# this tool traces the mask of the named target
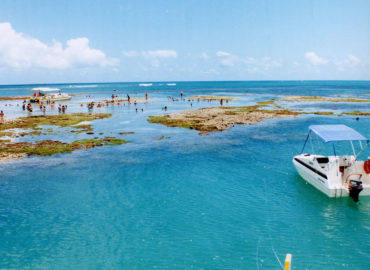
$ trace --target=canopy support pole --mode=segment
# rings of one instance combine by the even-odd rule
[[[352,148],[355,158],[356,158],[356,153],[354,148],[353,143],[354,142],[350,141]]]
[[[310,131],[309,131],[306,138],[305,142],[302,149],[301,154],[303,153],[305,147],[309,137],[310,133]]]
[[[312,137],[314,136],[310,136],[309,138],[312,152],[313,154],[315,152],[314,149],[312,141]]]
[[[332,144],[333,146],[334,155],[336,156],[336,152],[334,143]]]

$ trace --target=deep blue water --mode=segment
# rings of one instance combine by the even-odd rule
[[[181,89],[186,97],[195,94],[217,94],[232,95],[241,99],[230,102],[229,106],[249,104],[278,95],[351,95],[370,98],[370,82],[348,81],[298,82],[176,82],[176,86],[170,86],[165,82],[142,88],[138,83],[56,85],[64,91],[78,95],[68,103],[69,112],[86,111],[79,103],[94,99],[109,98],[112,93],[124,96],[128,93],[133,97],[142,97],[147,90],[152,101],[137,106],[145,111],[136,113],[133,106],[104,108],[99,111],[114,113],[111,118],[93,122],[95,133],[104,132],[104,136],[116,136],[131,140],[130,144],[101,147],[48,157],[32,157],[21,160],[0,163],[0,269],[281,269],[279,260],[283,262],[286,253],[293,253],[293,269],[370,269],[370,198],[362,197],[358,205],[348,198],[330,199],[302,180],[295,171],[291,160],[301,149],[310,124],[344,123],[370,138],[370,119],[362,116],[358,122],[354,117],[322,116],[305,115],[298,118],[275,119],[248,126],[236,126],[227,131],[201,136],[195,131],[146,123],[147,115],[163,114],[161,107],[168,105],[169,112],[190,109],[189,101],[170,103],[166,96],[178,96]],[[27,95],[31,86],[0,86],[0,96]],[[8,118],[26,115],[17,105],[17,101],[0,103]],[[88,136],[83,134],[61,134],[40,137],[70,141]],[[357,110],[359,103],[341,104],[334,108],[329,104],[324,104],[323,110]],[[195,102],[193,108],[218,105],[217,103]],[[316,110],[321,106],[305,104],[301,107]],[[361,111],[370,111],[369,105],[360,104]],[[132,135],[118,135],[123,131],[135,131]],[[161,136],[168,137],[162,141],[157,139]]]

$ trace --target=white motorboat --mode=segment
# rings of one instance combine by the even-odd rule
[[[34,88],[30,90],[34,92],[34,93],[32,97],[30,99],[31,102],[36,102],[55,101],[59,101],[70,100],[72,97],[66,93],[62,93],[60,89],[59,88],[39,87],[38,88]]]
[[[307,137],[300,155],[296,155],[293,159],[293,163],[300,176],[315,187],[330,197],[340,197],[351,196],[357,202],[359,196],[370,196],[370,157],[364,161],[356,160],[360,154],[364,155],[364,151],[369,145],[369,140],[353,129],[345,125],[310,125]],[[313,141],[314,137],[319,138],[324,142],[324,146],[329,146],[326,144],[331,143],[334,154],[330,156],[326,155],[320,155],[312,153],[303,153],[309,139],[314,153]],[[353,153],[350,155],[337,155],[335,145],[339,143],[343,146],[341,142],[347,142]]]

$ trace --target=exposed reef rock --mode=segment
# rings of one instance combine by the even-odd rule
[[[0,143],[0,161],[7,160],[13,158],[22,158],[26,156],[36,155],[43,156],[48,156],[63,153],[68,153],[73,151],[77,149],[88,149],[93,148],[98,146],[109,145],[116,145],[128,143],[128,141],[120,139],[113,137],[106,137],[102,139],[85,139],[73,141],[72,143],[65,143],[60,141],[46,140],[41,141],[37,141],[33,143],[29,142],[8,143],[6,144]]]
[[[255,124],[265,119],[289,117],[296,117],[299,113],[288,110],[262,110],[258,104],[254,106],[232,107],[220,107],[204,108],[196,110],[184,111],[179,114],[160,116],[151,116],[148,118],[148,122],[162,124],[171,127],[178,127],[198,130],[202,134],[215,131],[223,131],[237,124]]]

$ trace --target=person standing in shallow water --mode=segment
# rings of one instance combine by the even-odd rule
[[[183,97],[183,92],[181,90],[180,94],[181,100]]]
[[[145,95],[145,99],[148,100],[148,92],[146,92]]]
[[[4,112],[2,110],[0,113],[0,119],[3,120],[4,118]]]

